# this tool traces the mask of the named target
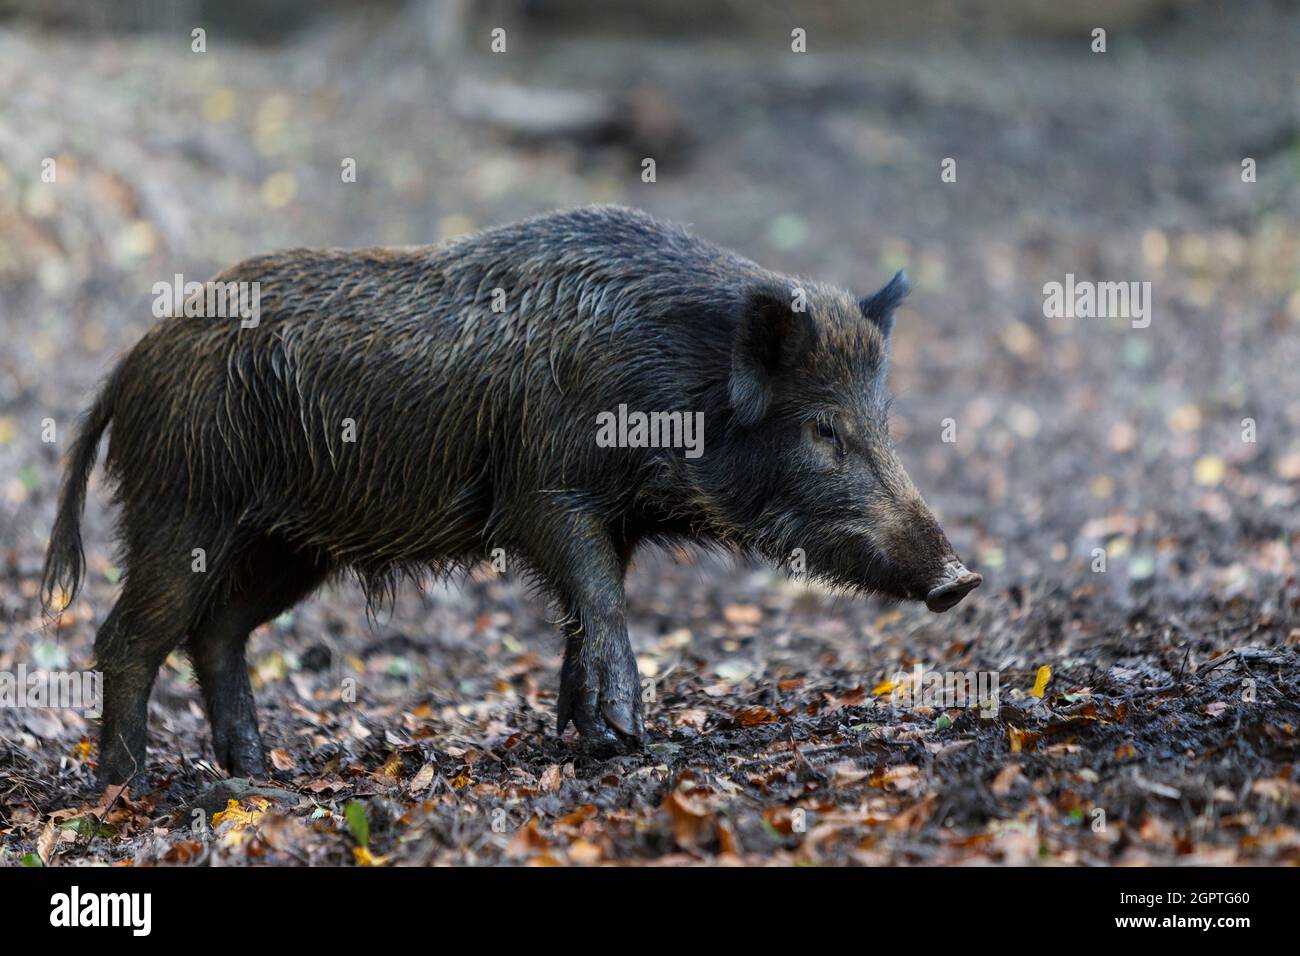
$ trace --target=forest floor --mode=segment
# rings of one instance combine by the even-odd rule
[[[67,436],[100,376],[149,327],[152,285],[178,272],[197,278],[254,253],[284,246],[427,242],[544,209],[605,200],[643,207],[773,267],[871,291],[904,266],[917,287],[899,319],[891,369],[898,452],[983,587],[949,614],[830,594],[769,568],[683,552],[643,554],[629,576],[630,628],[643,676],[654,679],[643,752],[598,754],[553,727],[560,651],[548,608],[520,582],[480,566],[464,580],[406,592],[372,623],[356,586],[339,583],[253,634],[249,657],[273,779],[227,782],[216,768],[188,660],[179,652],[164,665],[151,702],[150,762],[124,792],[95,790],[96,723],[71,710],[0,707],[0,864],[498,863],[1057,864],[1300,863],[1300,538],[1300,99],[1295,63],[1300,17],[1246,2],[1219,23],[1176,21],[1112,38],[1109,54],[1090,54],[1085,38],[1011,44],[950,38],[791,53],[780,43],[514,34],[523,53],[431,66],[406,23],[334,23],[270,49],[209,38],[209,54],[191,54],[185,37],[0,36],[0,671],[90,668],[93,637],[117,594],[109,492],[95,473],[85,526],[90,582],[55,623],[43,620],[36,592]],[[522,140],[476,120],[455,94],[468,79],[607,91],[630,97],[637,121],[595,143],[547,135]],[[1043,284],[1077,279],[1151,282],[1151,320],[1045,318]],[[912,699],[936,673],[997,682],[997,706]],[[640,181],[642,156],[657,156],[657,182]],[[357,182],[340,182],[342,158],[357,159]],[[956,158],[957,182],[939,181],[945,157]],[[57,161],[57,182],[40,181],[43,158]],[[1256,160],[1256,182],[1241,181],[1244,157]],[[47,417],[61,438],[41,442]]]

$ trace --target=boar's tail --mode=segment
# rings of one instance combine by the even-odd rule
[[[99,442],[110,421],[117,396],[119,373],[115,371],[98,395],[93,405],[84,416],[79,432],[70,449],[56,517],[51,534],[42,575],[41,599],[45,614],[57,613],[73,600],[81,587],[84,570],[84,554],[80,526],[90,472],[95,464]],[[60,607],[53,607],[56,597],[60,597]]]

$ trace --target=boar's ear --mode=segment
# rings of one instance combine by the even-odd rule
[[[778,284],[762,284],[751,289],[745,298],[732,347],[732,367],[730,379],[730,396],[738,421],[746,427],[753,427],[766,415],[772,396],[771,380],[774,374],[793,365],[813,341],[812,319],[806,311],[795,311],[793,291]]]
[[[876,324],[887,340],[892,332],[895,310],[910,291],[911,287],[905,272],[899,270],[886,286],[873,295],[862,299],[859,304],[864,317]]]

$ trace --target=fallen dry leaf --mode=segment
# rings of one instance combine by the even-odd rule
[[[1015,781],[1022,775],[1023,767],[1019,764],[1009,764],[998,772],[990,786],[990,790],[996,795],[1005,797],[1009,794]]]
[[[413,796],[424,792],[432,784],[435,774],[435,766],[431,763],[425,763],[408,784],[408,792]]]
[[[738,625],[756,625],[762,622],[762,612],[760,608],[754,605],[727,605],[723,611],[724,618],[729,624]]]
[[[269,755],[273,767],[279,771],[288,772],[296,769],[297,763],[292,754],[283,749],[276,748],[271,750]]]
[[[1034,685],[1030,693],[1033,697],[1041,699],[1044,695],[1048,683],[1052,675],[1052,671],[1049,665],[1043,665],[1038,670]]]
[[[668,795],[661,806],[667,811],[673,836],[678,845],[684,849],[693,848],[712,839],[715,833],[714,814],[703,801],[690,795],[679,788]]]

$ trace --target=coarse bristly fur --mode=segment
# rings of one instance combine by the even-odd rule
[[[334,572],[355,572],[372,605],[389,596],[401,578],[473,566],[498,548],[536,575],[569,615],[558,719],[597,740],[638,739],[644,730],[635,660],[627,639],[621,582],[638,544],[680,539],[752,553],[783,563],[801,554],[808,574],[845,588],[922,599],[960,563],[891,449],[884,385],[888,335],[907,284],[901,274],[874,296],[861,300],[816,282],[785,277],[637,211],[605,206],[545,215],[437,246],[356,251],[294,250],[249,258],[213,281],[260,283],[260,323],[179,315],[160,321],[113,370],[74,442],[44,571],[44,598],[77,593],[83,571],[79,520],[99,439],[111,427],[106,469],[117,487],[124,570],[121,596],[96,637],[96,654],[106,680],[99,777],[115,783],[142,769],[147,697],[159,665],[172,649],[187,640],[214,732],[216,756],[235,774],[265,771],[243,652],[249,630],[296,604]],[[595,441],[597,415],[623,406],[645,412],[704,413],[704,454],[688,459],[679,448],[603,447]]]

